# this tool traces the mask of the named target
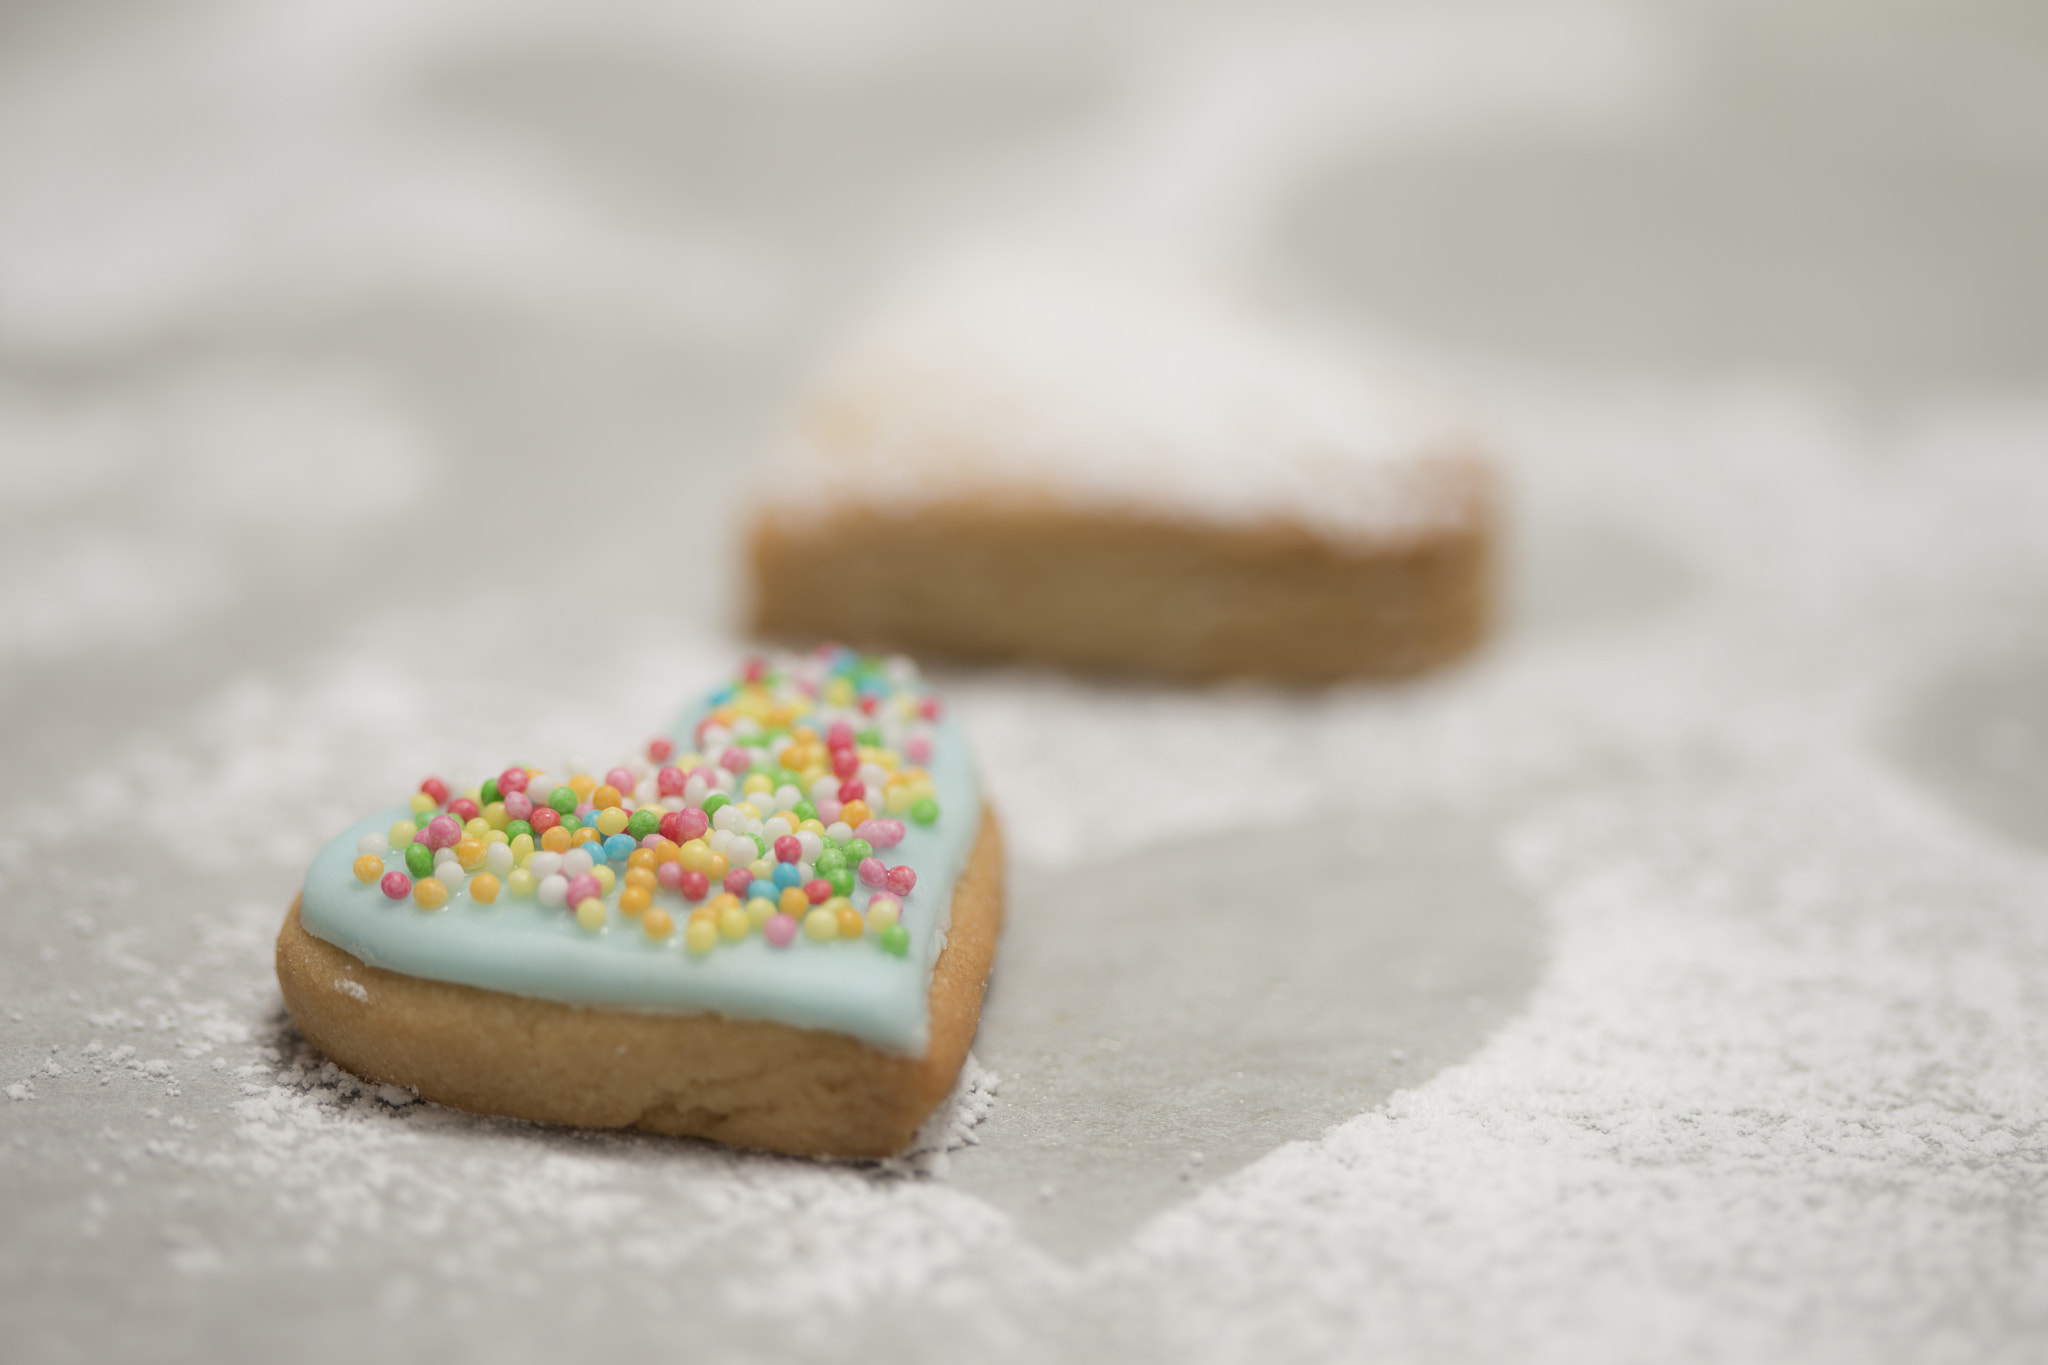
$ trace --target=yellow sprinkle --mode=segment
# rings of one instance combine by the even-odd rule
[[[416,814],[424,814],[433,810],[436,804],[433,799],[424,792],[415,792],[411,798],[410,807]]]
[[[537,886],[537,879],[523,866],[514,869],[505,879],[506,890],[514,896],[523,897],[533,895]]]
[[[615,875],[608,865],[600,863],[593,866],[590,873],[599,883],[605,893],[609,893],[613,888],[616,880]]]
[[[485,845],[496,844],[505,844],[510,842],[504,830],[500,829],[492,829],[484,838]]]
[[[523,867],[534,851],[534,839],[530,833],[522,833],[509,841],[509,846],[516,866]]]
[[[509,822],[502,800],[482,806],[481,817],[492,830],[502,830]]]
[[[400,820],[392,825],[387,833],[388,842],[394,850],[402,853],[403,849],[414,841],[418,831],[417,826],[411,820]]]
[[[753,929],[753,921],[747,910],[741,907],[729,907],[718,915],[718,930],[725,939],[734,940],[745,938]]]
[[[776,911],[776,905],[765,897],[753,897],[747,902],[746,913],[751,926],[757,928],[766,923]]]
[[[822,906],[810,911],[803,920],[803,929],[807,937],[819,942],[831,941],[839,935],[839,921],[837,915]]]
[[[602,901],[595,897],[584,900],[576,908],[576,917],[579,927],[587,931],[594,931],[603,927],[606,921],[606,911]]]
[[[878,934],[899,922],[900,910],[898,904],[890,899],[880,899],[871,903],[866,914],[868,927]]]
[[[605,837],[625,831],[630,821],[630,815],[619,806],[614,805],[603,809],[597,816],[595,822],[597,828]]]
[[[456,860],[465,872],[473,872],[484,863],[485,846],[481,840],[476,838],[465,838],[455,845]]]
[[[742,792],[747,796],[771,792],[773,788],[773,782],[764,774],[753,774],[746,778],[742,784]]]
[[[685,931],[685,943],[689,952],[696,955],[706,954],[716,945],[719,935],[718,927],[708,918],[700,918],[693,915]]]
[[[469,838],[481,840],[489,833],[492,825],[480,815],[466,822],[463,827],[463,833]]]

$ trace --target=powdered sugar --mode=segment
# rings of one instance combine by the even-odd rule
[[[850,498],[899,512],[938,503],[1039,501],[1086,510],[1216,522],[1286,522],[1336,536],[1389,535],[1463,523],[1476,512],[1468,487],[1433,459],[1464,452],[1471,442],[1417,387],[1382,362],[1263,313],[1214,279],[1176,275],[1154,262],[999,251],[958,262],[912,285],[833,361],[803,407],[801,428],[787,448],[789,474],[833,506]]]

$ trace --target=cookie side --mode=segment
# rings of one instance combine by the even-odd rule
[[[1235,525],[1149,518],[1047,502],[992,499],[919,508],[915,516],[892,517],[858,504],[799,522],[770,515],[757,520],[751,538],[754,627],[767,636],[794,638],[829,633],[857,644],[974,659],[1031,659],[1088,670],[1201,679],[1244,677],[1298,684],[1409,673],[1454,659],[1478,645],[1492,618],[1497,502],[1485,467],[1475,462],[1446,468],[1444,495],[1459,513],[1405,536],[1341,539],[1285,522]]]
[[[370,966],[302,928],[295,899],[277,939],[277,972],[286,1004],[303,1035],[327,1056],[364,1079],[412,1087],[425,1099],[473,1112],[588,1127],[632,1127],[802,1155],[881,1157],[899,1152],[951,1087],[972,1041],[1004,911],[1001,834],[991,810],[984,806],[979,832],[953,894],[950,929],[929,990],[930,1044],[923,1058],[891,1054],[844,1035],[713,1015],[663,1015],[573,1006],[395,973]]]

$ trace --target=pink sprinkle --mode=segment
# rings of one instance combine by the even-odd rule
[[[390,871],[383,876],[380,883],[380,888],[387,897],[394,900],[404,899],[411,891],[412,881],[406,873],[398,871]]]
[[[597,808],[591,803],[585,800],[576,806],[574,813],[580,821],[587,823],[590,815]]]
[[[887,889],[899,897],[908,895],[913,891],[917,880],[917,875],[913,869],[907,865],[899,865],[888,870],[886,878]]]
[[[678,833],[670,837],[679,843],[702,837],[709,828],[710,819],[701,808],[689,807],[680,812],[676,812]]]
[[[631,771],[622,767],[615,767],[606,773],[605,782],[623,794],[629,796],[637,784]]]
[[[672,741],[665,737],[657,737],[649,742],[646,751],[649,762],[660,764],[665,763],[672,755],[674,751]]]
[[[533,811],[533,803],[523,791],[515,791],[506,796],[504,802],[506,816],[508,820],[526,820]]]
[[[784,863],[795,863],[801,858],[802,846],[799,840],[790,834],[776,838],[773,844],[773,850],[778,861]]]
[[[745,897],[754,880],[753,873],[745,866],[731,866],[724,877],[722,884],[726,891],[737,896]]]
[[[857,869],[858,876],[861,883],[871,888],[879,888],[890,883],[891,870],[878,858],[871,856],[861,860]]]
[[[839,801],[828,798],[823,801],[815,803],[819,819],[828,826],[838,820],[843,808]]]
[[[428,795],[437,805],[447,800],[449,788],[441,778],[431,776],[423,780],[419,790]]]
[[[464,822],[475,818],[482,812],[476,803],[465,797],[449,802],[448,808],[451,815]]]
[[[852,748],[856,741],[856,733],[850,724],[842,720],[834,722],[828,729],[826,739],[828,749]]]
[[[584,873],[572,879],[567,886],[567,902],[571,907],[578,906],[584,901],[602,895],[602,885],[592,873]]]
[[[657,831],[649,834],[640,840],[639,847],[654,850],[658,849],[664,837]]]
[[[763,936],[773,947],[786,948],[793,942],[798,930],[798,922],[794,917],[785,913],[777,912],[769,917],[762,927]]]
[[[853,828],[854,837],[864,840],[878,847],[875,843],[875,837],[879,831],[880,821],[871,817]]]
[[[859,771],[860,759],[853,749],[839,749],[833,751],[831,764],[834,775],[844,780],[853,778]]]
[[[425,842],[431,848],[453,847],[461,838],[461,826],[452,818],[446,815],[437,816],[427,824]]]
[[[702,779],[707,788],[715,788],[722,771],[712,767],[700,765],[689,772],[688,778],[692,780]]]
[[[672,766],[665,766],[658,771],[656,779],[658,792],[663,796],[681,795],[687,784],[687,776],[679,769]]]
[[[529,776],[525,769],[518,767],[510,767],[502,772],[497,779],[501,794],[524,793],[529,783]]]
[[[683,873],[679,885],[684,896],[691,901],[701,901],[709,892],[709,879],[704,872],[691,870]],[[680,866],[680,864],[668,864],[665,866]]]
[[[924,698],[920,705],[920,713],[925,720],[938,720],[942,713],[942,704],[938,697],[933,694]]]
[[[864,715],[872,716],[877,709],[878,699],[872,695],[860,697],[859,708]]]
[[[872,822],[875,826],[875,834],[867,839],[875,848],[891,848],[901,843],[906,834],[906,827],[902,821],[892,818],[886,818]]]
[[[813,905],[820,904],[832,896],[833,888],[830,882],[822,878],[814,878],[804,884],[802,889],[806,897]]]
[[[921,734],[915,734],[907,738],[904,745],[904,753],[911,763],[920,766],[928,765],[931,755],[931,743],[928,736]]]
[[[679,862],[666,862],[656,864],[656,878],[659,885],[670,890],[677,890],[681,888],[685,870]]]
[[[744,747],[734,746],[724,752],[720,758],[720,765],[728,771],[737,774],[747,771],[752,765],[751,755]]]
[[[749,683],[758,683],[764,680],[768,673],[768,661],[756,656],[745,660],[743,675],[744,680]]]
[[[843,781],[838,791],[838,798],[841,802],[846,803],[863,799],[866,794],[866,785],[857,778]]]

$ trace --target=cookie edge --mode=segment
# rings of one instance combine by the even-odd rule
[[[1459,514],[1401,535],[1335,539],[1300,522],[1233,524],[1141,515],[1020,498],[939,504],[894,516],[855,503],[795,527],[768,508],[756,509],[748,539],[751,626],[769,638],[807,638],[826,628],[855,646],[977,661],[1035,661],[1095,672],[1202,680],[1245,678],[1300,685],[1412,674],[1448,664],[1475,651],[1488,638],[1496,616],[1502,512],[1500,480],[1487,461],[1475,456],[1445,462]],[[1166,605],[1204,574],[1241,592],[1235,612],[1218,618],[1207,601],[1177,612]],[[1106,583],[1126,593],[1122,609],[1098,589]],[[867,571],[856,581],[839,568],[860,561]]]
[[[992,809],[984,803],[979,832],[954,889],[948,932],[931,983],[929,1044],[922,1058],[891,1053],[846,1035],[710,1014],[667,1015],[576,1006],[408,975],[371,966],[304,929],[296,896],[277,935],[276,969],[285,1004],[301,1033],[324,1055],[365,1080],[409,1088],[428,1100],[473,1113],[582,1127],[633,1128],[797,1155],[878,1158],[899,1154],[952,1086],[974,1037],[1005,911],[1002,837]]]

